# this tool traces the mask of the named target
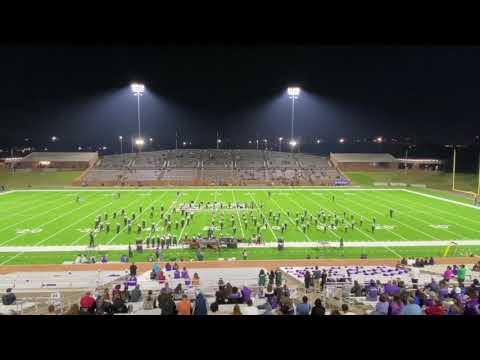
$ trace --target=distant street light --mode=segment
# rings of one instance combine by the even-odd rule
[[[289,144],[292,148],[293,149],[296,145],[297,147],[297,142],[295,140],[291,140],[289,143]]]
[[[279,139],[279,152],[281,152],[281,148],[283,139],[283,137],[279,137],[278,141]]]
[[[339,141],[339,143],[343,144],[344,142],[345,144],[345,139],[344,138],[340,138]]]
[[[120,148],[120,153],[123,154],[123,136],[119,136]]]
[[[54,136],[52,136],[51,139],[52,142],[56,142],[58,139],[58,137]]]

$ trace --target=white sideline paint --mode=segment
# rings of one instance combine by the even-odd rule
[[[449,199],[440,197],[433,195],[421,193],[415,191],[404,189],[399,189],[399,190],[426,197],[443,201],[459,205],[466,207],[472,208],[478,210],[480,210],[480,207],[475,206],[470,204],[465,203]]]
[[[445,246],[451,245],[454,243],[460,246],[471,246],[480,245],[480,240],[433,240],[431,241],[388,241],[384,242],[374,241],[344,241],[344,248],[375,247],[416,247]],[[0,247],[0,253],[15,253],[20,252],[24,253],[35,252],[78,252],[80,253],[88,251],[128,251],[128,244],[122,245],[99,245],[94,248],[90,248],[84,245],[72,245],[68,246],[64,245],[54,246],[4,246]],[[285,242],[284,246],[288,248],[321,248],[326,247],[335,248],[339,248],[339,241],[332,241],[328,242],[322,241],[316,242]],[[263,245],[251,244],[238,244],[239,248],[277,248],[277,242],[273,241]],[[175,246],[170,246],[170,249],[188,249],[189,245],[177,245]],[[154,248],[144,248],[144,252],[152,251],[153,255]]]
[[[333,187],[289,188],[273,188],[269,187],[261,188],[236,188],[214,189],[219,192],[236,191],[265,191],[269,190],[274,192],[279,191],[344,191],[348,188],[348,191],[401,191],[404,189],[398,188],[370,188],[350,187],[343,186],[339,187]],[[165,191],[178,192],[180,187],[176,187],[174,188],[130,189],[114,189],[110,188],[100,189],[99,188],[93,189],[79,189],[75,188],[67,189],[27,189],[15,190],[15,192],[76,192],[74,191],[83,192],[106,192],[110,191],[123,192],[163,192]],[[212,188],[199,188],[197,189],[193,188],[188,188],[182,189],[182,192],[212,191]]]
[[[10,190],[12,191],[0,192],[0,196],[3,195],[9,194],[15,192],[14,190]]]

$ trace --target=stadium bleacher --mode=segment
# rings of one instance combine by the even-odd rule
[[[83,185],[143,185],[173,185],[177,184],[188,185],[243,185],[247,184],[272,185],[334,185],[336,180],[344,178],[341,174],[332,164],[328,158],[314,155],[259,150],[183,149],[149,152],[134,154],[110,155],[102,157],[97,163],[83,178]]]

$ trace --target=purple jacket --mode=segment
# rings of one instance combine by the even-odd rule
[[[245,287],[242,289],[243,301],[246,302],[249,300],[251,300],[251,296],[252,292],[248,287]]]

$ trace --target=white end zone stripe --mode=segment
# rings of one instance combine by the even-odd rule
[[[453,200],[444,198],[438,196],[427,194],[422,193],[410,190],[404,189],[400,189],[400,190],[418,195],[430,198],[447,202],[459,205],[466,207],[472,208],[478,210],[480,210],[480,207],[479,207],[469,204]]]

